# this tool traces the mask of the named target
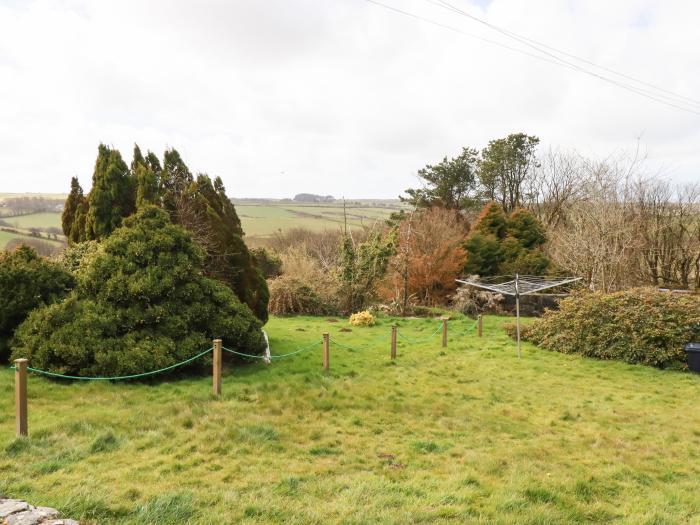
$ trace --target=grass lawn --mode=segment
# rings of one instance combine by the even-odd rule
[[[487,316],[481,340],[473,331],[463,335],[471,320],[451,321],[449,348],[441,350],[439,334],[424,344],[399,343],[397,363],[389,363],[389,319],[381,319],[378,326],[339,332],[347,323],[304,317],[288,319],[273,318],[267,327],[274,353],[285,353],[318,339],[325,330],[339,343],[360,349],[350,350],[331,344],[331,373],[321,371],[321,347],[266,365],[231,366],[224,375],[222,399],[212,398],[210,377],[143,383],[58,383],[30,376],[30,439],[14,439],[13,372],[4,368],[0,373],[0,493],[57,508],[68,516],[106,523],[158,524],[281,523],[399,523],[573,523],[612,522],[641,524],[700,523],[700,377],[684,373],[584,359],[540,350],[526,344],[521,361],[500,327],[510,319]],[[435,320],[401,320],[400,333],[415,338],[430,335],[437,325]]]

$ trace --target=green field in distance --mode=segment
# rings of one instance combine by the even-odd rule
[[[236,208],[246,235],[251,238],[262,238],[267,237],[277,232],[299,227],[316,231],[341,228],[344,223],[344,214],[342,204],[300,204],[296,203],[264,204],[251,204],[237,203]],[[345,210],[349,227],[356,228],[364,226],[371,226],[377,222],[381,222],[389,218],[390,214],[401,209],[400,203],[383,205],[362,204],[358,205],[348,205]]]
[[[295,202],[278,202],[270,201],[254,202],[238,201],[235,205],[247,238],[252,242],[271,236],[275,233],[293,228],[304,228],[316,231],[341,228],[344,223],[343,203],[304,204]],[[402,209],[402,204],[397,201],[353,201],[345,207],[349,228],[357,228],[374,225],[387,219],[391,213]],[[61,213],[43,212],[11,217],[0,217],[10,227],[22,230],[28,234],[30,228],[61,228]],[[0,237],[0,250],[4,247],[9,240],[21,236],[3,231]],[[9,194],[0,194],[1,197]]]

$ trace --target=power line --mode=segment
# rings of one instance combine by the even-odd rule
[[[366,0],[367,2],[395,12],[430,24],[450,31],[495,45],[533,58],[557,65],[560,65],[553,60],[549,60],[544,57],[490,39],[471,33],[462,30],[427,18],[380,2],[376,0]]]
[[[541,49],[545,48],[560,54],[595,67],[602,70],[651,88],[664,94],[665,98],[675,98],[680,103],[689,103],[700,106],[700,101],[674,92],[607,67],[598,64],[582,57],[566,52],[554,47],[509,30],[499,27],[469,13],[451,4],[445,0],[425,0],[426,2],[460,14],[533,48],[552,57],[559,58]],[[647,90],[643,90],[652,94],[654,93]],[[565,63],[569,64],[569,62],[563,61]]]
[[[370,3],[386,9],[459,34],[483,41],[490,44],[552,64],[586,74],[593,77],[662,104],[696,115],[700,115],[700,111],[684,106],[669,100],[665,95],[657,94],[641,88],[635,87],[590,71],[530,44],[529,45],[539,52],[552,57],[552,59],[514,47],[492,40],[422,16],[375,0],[364,0]],[[459,12],[458,8],[447,7],[441,5],[441,7]],[[520,38],[508,35],[516,40]],[[431,0],[425,0],[432,4]]]
[[[475,20],[541,53],[550,57],[559,62],[563,65],[582,73],[586,74],[640,95],[647,98],[681,110],[700,115],[700,107],[687,107],[687,103],[676,100],[666,95],[628,84],[617,80],[611,79],[595,72],[591,71],[540,48],[528,41],[526,37],[521,36],[493,25],[461,10],[442,0],[438,4],[433,0],[424,0],[427,2],[451,10]]]

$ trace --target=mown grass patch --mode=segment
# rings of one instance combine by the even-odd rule
[[[700,415],[695,407],[700,379],[693,375],[542,351],[525,344],[522,360],[501,328],[508,318],[485,317],[485,336],[479,340],[466,319],[450,321],[448,349],[441,349],[439,332],[432,340],[415,344],[399,338],[397,362],[389,366],[390,319],[380,316],[376,326],[342,333],[347,321],[302,317],[271,320],[267,327],[274,353],[287,353],[317,340],[318,346],[291,359],[226,368],[221,399],[212,397],[210,378],[184,378],[142,383],[61,383],[30,376],[30,438],[14,438],[13,375],[9,369],[0,372],[0,493],[52,506],[73,517],[105,523],[305,523],[690,523],[700,521]],[[439,320],[405,319],[398,322],[405,338],[420,339],[432,334]],[[331,371],[323,374],[320,338],[323,331],[352,351],[331,343]]]

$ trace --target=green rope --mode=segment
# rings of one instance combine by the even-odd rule
[[[413,339],[402,335],[401,330],[397,330],[397,335],[401,338],[410,343],[415,344],[422,343],[427,341],[433,338],[442,328],[442,324],[439,324],[435,331],[427,337],[419,339]]]
[[[336,345],[344,349],[351,351],[358,351],[365,350],[372,347],[376,346],[378,343],[373,343],[359,347],[354,347],[342,344],[343,343],[338,342],[335,338],[331,338],[330,341],[334,343]]]
[[[457,335],[467,335],[478,326],[478,321],[475,321],[473,325],[468,328],[463,332],[460,332],[462,333]]]
[[[132,379],[154,375],[171,370],[189,363],[212,351],[214,348],[210,348],[192,357],[179,363],[167,367],[152,371],[138,374],[110,377],[99,377],[73,376],[60,374],[38,369],[27,367],[27,370],[39,374],[52,377],[75,380],[98,381],[111,381]],[[10,368],[16,368],[14,365]]]
[[[265,355],[255,355],[237,352],[238,351],[232,350],[222,346],[222,350],[223,350],[230,353],[248,358],[261,359],[265,359]]]
[[[300,353],[314,347],[320,343],[317,341],[312,343],[307,346],[302,348],[286,354],[276,355],[270,355],[269,357],[272,359],[276,359],[289,357]],[[265,359],[266,356],[262,355],[255,355],[238,352],[234,350],[224,347],[222,347],[223,350],[232,354],[238,355],[244,357],[258,359]]]

